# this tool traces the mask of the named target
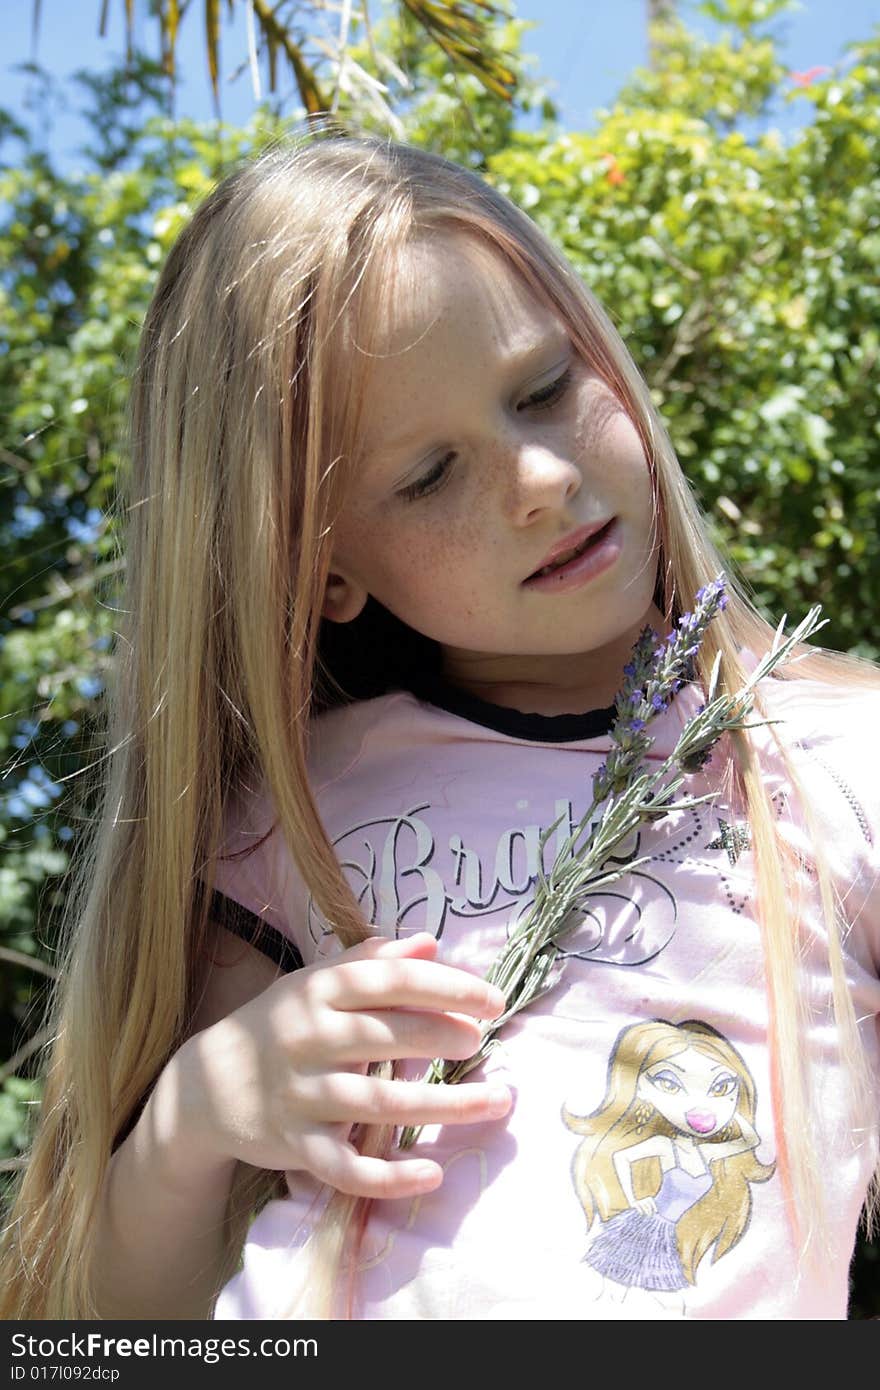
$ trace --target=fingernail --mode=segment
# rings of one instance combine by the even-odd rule
[[[432,1163],[426,1162],[415,1165],[414,1170],[414,1175],[417,1181],[422,1182],[436,1182],[438,1177],[442,1178],[442,1170],[439,1169],[439,1165]]]
[[[489,1092],[488,1098],[490,1109],[494,1112],[503,1112],[507,1110],[511,1102],[511,1094],[509,1089],[505,1086],[493,1085]]]

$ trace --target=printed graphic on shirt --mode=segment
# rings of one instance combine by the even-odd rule
[[[367,919],[399,934],[425,929],[440,939],[450,919],[500,920],[510,933],[530,909],[539,872],[547,872],[579,823],[570,800],[559,799],[547,824],[558,826],[541,850],[542,825],[538,820],[502,828],[487,854],[482,825],[479,838],[472,831],[437,837],[430,803],[417,804],[403,812],[358,822],[334,837],[332,847]],[[676,816],[673,823],[637,829],[608,861],[610,868],[620,869],[637,860],[639,864],[606,890],[593,893],[581,911],[582,922],[567,935],[560,954],[594,962],[638,967],[657,957],[673,938],[678,912],[676,897],[666,880],[683,864],[699,864],[713,869],[733,911],[742,912],[748,896],[739,887],[745,880],[730,876],[731,867],[749,847],[743,830],[735,832],[713,811],[700,804]],[[319,951],[334,935],[310,897],[308,905],[308,930]]]
[[[693,1020],[679,1024],[657,1019],[629,1026],[619,1033],[609,1061],[607,1091],[599,1108],[583,1118],[562,1107],[565,1125],[583,1137],[571,1165],[575,1191],[587,1218],[588,1244],[584,1260],[601,1281],[597,1295],[622,1300],[632,1288],[647,1291],[662,1304],[686,1311],[686,1291],[697,1283],[700,1264],[708,1255],[714,1263],[734,1247],[748,1228],[752,1207],[751,1184],[769,1181],[777,1165],[760,1161],[755,1153],[762,1140],[755,1131],[756,1089],[745,1061],[726,1038],[705,1022]]]
[[[740,854],[751,847],[750,833],[747,826],[730,825],[725,819],[719,817],[719,835],[706,848],[711,849],[726,849],[731,864],[735,865]]]

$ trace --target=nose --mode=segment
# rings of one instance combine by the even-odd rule
[[[553,448],[533,442],[520,442],[515,451],[515,457],[507,474],[506,509],[511,520],[517,525],[526,526],[542,518],[549,512],[563,512],[581,487],[582,477],[580,469],[572,460]]]

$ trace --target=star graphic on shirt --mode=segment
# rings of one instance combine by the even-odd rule
[[[713,850],[726,849],[731,865],[735,865],[740,854],[745,850],[750,848],[751,842],[747,826],[742,827],[729,825],[726,821],[719,817],[720,834],[706,847]]]

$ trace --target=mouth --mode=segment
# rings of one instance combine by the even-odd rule
[[[580,541],[557,554],[551,562],[545,564],[528,577],[526,581],[547,576],[563,568],[595,546],[600,545],[607,537],[614,520],[613,518],[598,529],[594,529],[582,537]]]
[[[686,1113],[685,1118],[690,1128],[700,1134],[707,1134],[712,1132],[717,1126],[716,1116],[710,1112],[693,1110]]]

